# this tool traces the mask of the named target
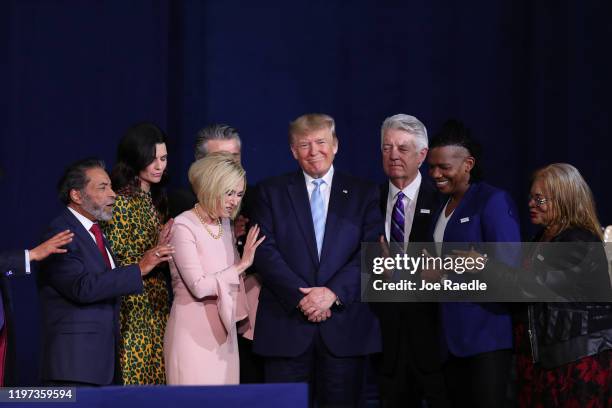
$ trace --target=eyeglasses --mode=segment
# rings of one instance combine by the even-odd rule
[[[549,201],[548,199],[540,195],[534,195],[536,196],[528,195],[528,201],[529,203],[532,199],[533,200],[538,208],[548,203]]]

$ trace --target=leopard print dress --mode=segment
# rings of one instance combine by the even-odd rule
[[[166,384],[163,354],[163,338],[169,313],[169,295],[165,277],[162,269],[156,268],[144,278],[144,293],[136,295],[124,296],[121,303],[120,314],[121,337],[120,352],[120,361],[123,385],[145,384]],[[120,266],[137,263],[146,251],[156,244],[161,225],[161,218],[152,201],[150,194],[140,191],[130,194],[119,194],[115,203],[112,220],[103,226],[105,232]]]

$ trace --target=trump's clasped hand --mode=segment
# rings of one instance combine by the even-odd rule
[[[331,290],[326,287],[312,287],[308,288],[298,288],[305,295],[297,306],[304,314],[310,322],[316,322],[314,323],[322,322],[331,317],[331,307],[337,299],[337,296]]]

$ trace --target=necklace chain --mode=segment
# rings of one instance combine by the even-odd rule
[[[202,216],[200,214],[199,209],[200,207],[198,202],[194,206],[194,210],[197,216],[204,227],[205,229],[213,239],[220,239],[223,235],[223,230],[221,220],[220,218],[217,218],[216,222],[218,227],[218,233],[214,234],[208,227]]]

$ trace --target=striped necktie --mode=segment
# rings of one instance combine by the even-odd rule
[[[397,199],[392,212],[391,220],[390,237],[392,242],[404,243],[405,219],[405,210],[403,200],[405,196],[401,190],[397,195]]]

